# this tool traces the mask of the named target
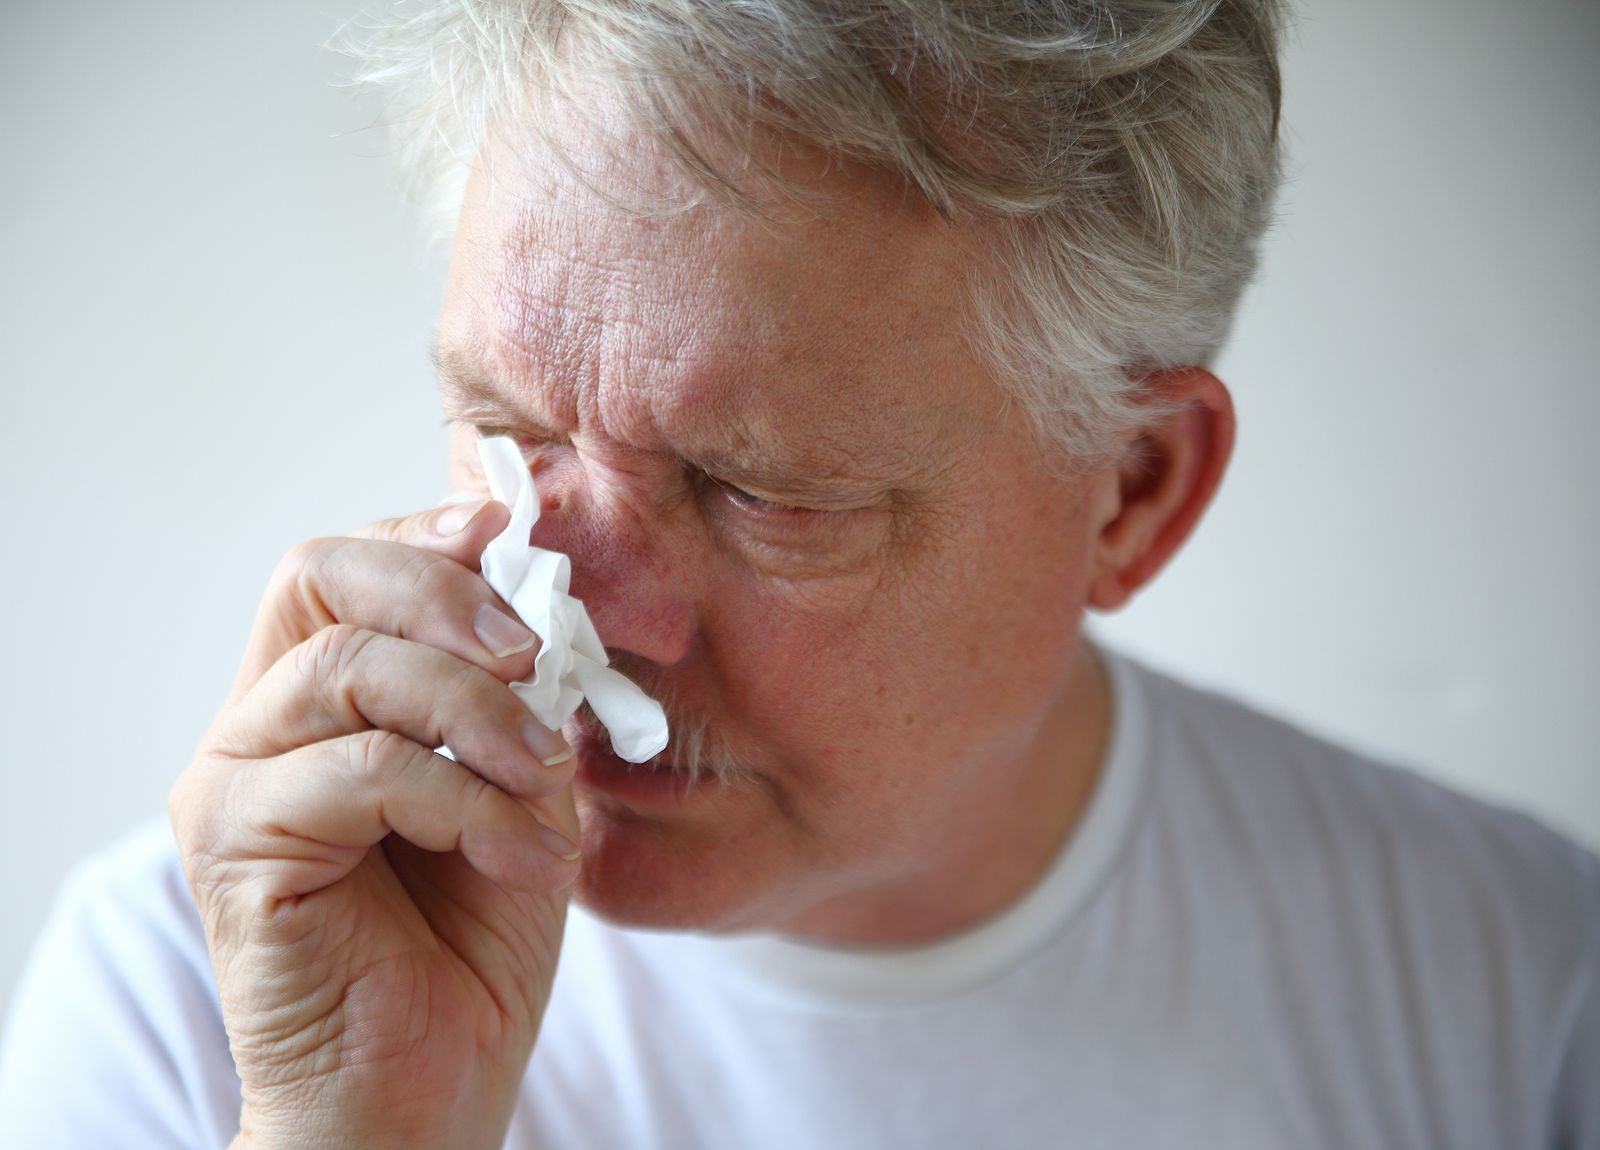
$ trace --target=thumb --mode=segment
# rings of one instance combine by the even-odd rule
[[[455,494],[436,507],[406,516],[383,519],[362,525],[349,533],[353,537],[401,543],[445,556],[473,570],[478,570],[480,557],[488,542],[503,531],[510,522],[511,512],[503,503],[478,494]]]

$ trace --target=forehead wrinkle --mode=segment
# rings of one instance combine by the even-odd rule
[[[668,450],[692,462],[769,455],[779,429],[745,411],[751,404],[764,405],[763,389],[750,384],[774,375],[761,361],[775,334],[777,309],[742,306],[758,287],[748,282],[726,286],[724,266],[698,257],[705,245],[679,241],[675,250],[664,225],[632,218],[621,233],[568,213],[557,215],[529,201],[521,205],[516,224],[501,236],[494,325],[496,369],[561,411],[561,426],[650,450]]]
[[[583,292],[578,305],[526,284],[508,292],[507,320],[500,323],[497,358],[503,370],[524,378],[532,394],[551,398],[563,409],[565,426],[586,439],[689,458],[720,446],[735,416],[736,380],[748,377],[731,351],[740,341],[718,343],[704,338],[695,325],[718,326],[709,310],[660,302],[663,295],[628,278],[564,269],[557,275]]]
[[[581,258],[561,259],[519,227],[502,237],[498,265],[493,274],[489,353],[497,376],[517,384],[531,399],[550,408],[562,430],[570,433],[580,425],[584,391],[594,391],[590,379],[605,320],[603,297],[594,290],[597,269],[584,267]]]
[[[642,275],[613,275],[610,262],[552,251],[533,234],[505,246],[497,283],[491,378],[505,381],[509,407],[527,409],[530,423],[558,434],[671,455],[731,481],[746,479],[791,492],[851,480],[889,484],[908,480],[934,466],[927,427],[889,420],[865,380],[877,369],[875,358],[902,339],[865,340],[846,325],[829,322],[795,325],[782,307],[761,298],[776,289],[800,303],[804,297],[780,281],[746,283],[743,298],[704,289],[722,269],[710,269],[692,286],[675,268],[660,269],[673,291],[648,292]],[[641,272],[657,265],[629,252],[620,262]],[[841,359],[853,365],[838,376]]]
[[[818,218],[792,229],[757,224],[710,204],[655,220],[605,207],[568,185],[558,194],[534,186],[495,212],[492,322],[494,370],[562,428],[749,474],[786,472],[823,480],[849,475],[890,476],[926,468],[923,427],[884,408],[874,378],[914,370],[923,333],[907,312],[890,313],[888,325],[860,313],[907,292],[913,276],[904,252],[879,251],[861,232],[875,222]],[[826,272],[842,264],[856,269],[849,282],[838,283]]]
[[[454,421],[518,432],[528,432],[551,442],[566,442],[568,426],[540,388],[530,385],[522,376],[502,370],[499,361],[488,352],[489,342],[475,323],[462,329],[437,331],[429,354],[435,367],[442,409]]]
[[[753,410],[740,409],[727,423],[727,449],[714,455],[714,469],[726,478],[770,482],[780,491],[826,490],[829,485],[848,482],[890,484],[909,478],[917,466],[913,451],[890,435],[878,434],[866,420],[845,418],[830,412],[827,402],[811,401],[798,412],[786,413],[786,409],[797,405],[760,404]],[[810,417],[805,435],[783,434],[784,426],[793,427],[797,417]]]

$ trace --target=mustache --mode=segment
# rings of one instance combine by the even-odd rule
[[[667,769],[684,776],[691,785],[708,777],[725,787],[742,780],[748,781],[756,777],[752,762],[723,729],[697,712],[688,702],[680,688],[625,653],[612,655],[612,667],[628,677],[662,706],[667,717],[669,738],[666,748],[640,768]],[[585,735],[612,751],[610,736],[586,700],[573,713],[572,720]]]

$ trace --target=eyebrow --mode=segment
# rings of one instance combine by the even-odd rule
[[[863,461],[848,457],[833,459],[819,467],[820,460],[804,467],[794,463],[774,467],[769,461],[747,453],[754,443],[753,437],[740,435],[739,439],[746,450],[721,448],[706,444],[697,445],[695,450],[676,452],[681,460],[712,475],[740,484],[747,482],[776,493],[799,494],[825,498],[840,483],[856,486],[866,483],[880,485],[884,480],[855,470]],[[524,429],[555,442],[566,442],[569,438],[530,410],[505,398],[467,352],[433,341],[428,352],[436,370],[442,404],[451,420],[491,426],[496,430]]]
[[[503,422],[509,427],[527,427],[557,439],[566,438],[548,426],[533,412],[506,399],[468,355],[455,348],[442,345],[436,340],[429,347],[429,357],[435,367],[442,405],[453,420],[488,423]]]
[[[427,351],[427,357],[434,362],[434,370],[438,375],[438,393],[451,413],[464,417],[477,416],[511,416],[518,413],[468,357],[457,350],[434,341]]]

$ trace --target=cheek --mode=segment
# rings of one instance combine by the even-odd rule
[[[800,784],[824,785],[835,795],[876,788],[913,802],[906,787],[937,789],[934,781],[1024,745],[1067,680],[1083,607],[1087,566],[1076,517],[1055,515],[1062,527],[1041,544],[1020,528],[1029,518],[985,522],[918,555],[830,602],[811,602],[799,610],[793,597],[764,604],[746,617],[750,629],[731,693],[753,725],[779,743]]]
[[[738,722],[785,760],[807,762],[836,759],[845,747],[844,736],[852,729],[852,707],[846,705],[861,693],[857,668],[863,643],[869,642],[870,612],[861,609],[872,597],[869,578],[853,576],[826,584],[795,585],[773,580],[753,580],[747,573],[714,586],[703,619],[708,654],[720,681],[722,697],[738,717]]]
[[[1053,508],[1034,522],[1053,524],[1050,531],[1033,530],[1028,522],[992,534],[983,550],[985,561],[973,563],[976,587],[966,596],[967,608],[953,615],[969,705],[984,712],[971,721],[988,728],[990,739],[1002,739],[1008,729],[1027,739],[1059,697],[1069,676],[1087,590],[1088,557],[1077,541],[1082,538],[1083,518],[1071,508]]]
[[[873,613],[871,588],[858,578],[800,587],[772,581],[752,585],[747,576],[726,581],[714,591],[715,609],[704,614],[707,663],[716,676],[720,706],[739,742],[753,751],[784,821],[803,836],[837,838],[841,825],[859,806],[873,778],[884,774],[882,761],[903,705],[891,698],[886,661],[868,650],[879,643],[880,622]]]

